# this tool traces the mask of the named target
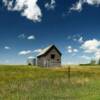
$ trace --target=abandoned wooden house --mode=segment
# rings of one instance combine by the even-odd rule
[[[47,47],[42,50],[43,51],[39,53],[37,57],[37,65],[40,66],[46,67],[50,67],[57,66],[55,67],[61,66],[61,58],[62,54],[61,53],[55,45],[51,45]]]

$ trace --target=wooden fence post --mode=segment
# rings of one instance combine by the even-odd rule
[[[68,81],[70,81],[70,74],[71,70],[70,66],[68,66]]]

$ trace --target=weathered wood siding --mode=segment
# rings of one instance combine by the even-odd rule
[[[50,67],[57,66],[55,67],[61,66],[61,56],[54,47],[48,54],[37,59],[37,62],[38,66]],[[51,55],[55,55],[54,59],[51,59]]]
[[[43,56],[38,58],[37,59],[37,65],[43,67],[44,67],[45,56],[44,58]]]

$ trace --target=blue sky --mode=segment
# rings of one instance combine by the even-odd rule
[[[91,58],[94,59],[98,59],[100,56],[100,0],[88,0],[1,0],[0,3],[0,64],[25,64],[28,57],[31,58],[31,57],[35,57],[41,50],[41,48],[43,48],[51,44],[54,44],[59,48],[63,55],[62,56],[62,63],[64,64],[75,63],[73,64],[81,63],[85,63],[89,62]]]

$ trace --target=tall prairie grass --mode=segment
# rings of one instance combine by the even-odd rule
[[[0,100],[100,100],[100,67],[98,66],[88,66],[84,67],[80,66],[71,66],[70,78],[70,82],[68,79],[68,69],[67,67],[59,68],[39,68],[31,66],[21,66],[23,65],[15,66],[11,65],[7,66],[1,65],[0,68]]]

